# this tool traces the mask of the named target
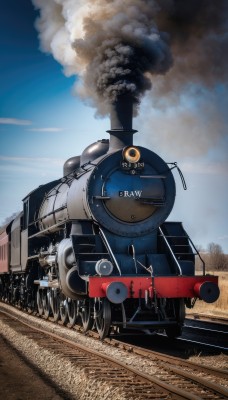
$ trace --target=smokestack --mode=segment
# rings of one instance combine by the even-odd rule
[[[137,132],[136,130],[132,129],[133,109],[133,99],[131,95],[122,95],[117,97],[116,101],[110,105],[110,114],[111,130],[107,131],[110,135],[110,140],[109,151],[117,150],[127,146],[131,146],[133,143],[133,134]]]

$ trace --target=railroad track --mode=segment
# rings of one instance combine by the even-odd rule
[[[188,339],[194,342],[199,343],[205,346],[205,341],[207,342],[206,345],[212,347],[219,349],[223,352],[228,352],[228,346],[227,348],[228,338],[228,325],[223,325],[209,321],[196,320],[186,319],[185,322],[182,337],[179,339]]]
[[[224,324],[220,324],[213,322],[199,320],[185,319],[184,327],[184,331],[188,331],[189,330],[202,332],[207,334],[211,336],[216,336],[216,335],[221,337],[221,335],[226,339],[227,339],[228,331],[228,325]]]
[[[26,323],[26,315],[16,310],[13,312],[6,309],[10,306],[1,305],[1,310],[2,314],[1,319],[9,328],[14,330],[26,340],[32,341],[38,345],[41,351],[49,350],[71,364],[76,366],[77,370],[86,375],[86,379],[102,386],[105,382],[106,387],[118,389],[122,394],[122,399],[196,399],[228,399],[228,391],[225,386],[227,382],[227,372],[223,371],[219,371],[212,368],[204,367],[182,360],[177,360],[169,356],[162,355],[158,353],[131,347],[129,348],[125,347],[126,354],[132,352],[148,361],[153,359],[153,363],[156,364],[156,373],[143,372],[139,362],[137,367],[128,366],[125,362],[119,361],[121,355],[113,357],[107,356],[108,346],[99,342],[100,347],[103,347],[103,351],[99,351],[89,348],[88,343],[84,345],[73,340],[64,338],[58,334],[51,332],[53,325],[46,321],[42,321],[43,329],[33,326],[32,320],[36,324],[37,319],[30,315]],[[113,346],[116,347],[118,343],[113,342]],[[220,384],[215,383],[218,378]],[[49,325],[49,331],[45,330]],[[73,331],[74,335],[79,335]]]
[[[154,336],[142,336],[142,335],[138,337],[135,335],[128,337],[127,335],[123,336],[120,336],[118,340],[125,343],[138,344],[142,348],[156,351],[162,353],[166,352],[166,353],[178,356],[184,358],[198,355],[202,356],[207,355],[216,355],[218,356],[222,354],[226,355],[228,354],[227,341],[227,334],[220,335],[219,332],[216,333],[217,337],[211,337],[208,331],[201,330],[200,332],[196,329],[191,329],[190,327],[190,331],[185,331],[181,337],[174,339],[169,339],[166,335],[162,334],[158,334]]]
[[[211,388],[213,388],[213,383],[215,383],[219,380],[220,385],[226,387],[228,383],[228,371],[206,366],[202,365],[203,364],[198,364],[172,356],[155,352],[156,351],[146,351],[138,347],[134,347],[134,353],[143,356],[149,360],[157,360],[157,361],[161,368],[161,371],[165,370],[168,371],[173,371],[177,367],[180,373],[187,378],[191,379],[192,375],[194,375],[194,380],[197,374],[198,379],[202,378],[206,380],[209,388],[212,382]],[[166,374],[167,372],[163,373]]]

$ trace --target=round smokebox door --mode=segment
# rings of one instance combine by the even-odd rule
[[[141,178],[140,175],[132,175],[124,173],[119,170],[115,170],[104,183],[103,191],[108,198],[105,202],[105,205],[108,211],[116,218],[125,222],[136,222],[144,220],[152,215],[161,205],[164,200],[164,187],[161,179],[150,180],[150,182],[146,179]]]

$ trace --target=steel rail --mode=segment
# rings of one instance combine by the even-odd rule
[[[228,389],[222,386],[217,384],[210,381],[209,380],[205,381],[205,378],[198,377],[186,371],[169,366],[164,366],[162,367],[184,377],[191,380],[191,378],[193,382],[197,382],[205,386],[205,382],[206,383],[206,387],[212,390],[217,393],[223,395],[226,399],[228,396]]]
[[[126,344],[115,340],[115,342],[119,343],[125,347],[127,351],[130,347],[132,352],[141,356],[146,357],[150,359],[154,359],[155,358],[173,365],[176,365],[188,368],[209,374],[220,377],[220,378],[227,379],[228,377],[228,373],[226,370],[220,369],[219,370],[213,367],[195,363],[191,361],[189,361],[176,357],[156,352],[156,351],[146,349],[146,350],[140,347]],[[115,343],[113,344],[116,345]]]
[[[201,346],[205,346],[203,347],[207,348],[223,351],[227,352],[228,350],[228,348],[226,347],[219,346],[212,344],[207,343],[199,342],[195,340],[185,339],[181,337],[179,337],[178,340],[183,342],[187,342],[191,344],[196,344]]]

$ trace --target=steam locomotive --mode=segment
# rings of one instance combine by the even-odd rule
[[[51,317],[73,326],[77,321],[81,323],[83,330],[96,329],[102,340],[112,332],[117,334],[131,329],[150,333],[163,330],[170,338],[181,335],[185,314],[185,307],[193,307],[197,297],[209,303],[216,301],[219,295],[218,280],[216,276],[205,275],[204,263],[200,275],[195,275],[195,255],[199,254],[180,222],[166,222],[173,207],[175,199],[175,182],[171,170],[177,165],[168,165],[156,154],[146,148],[133,145],[133,135],[136,131],[132,129],[132,103],[127,97],[121,97],[111,106],[111,121],[110,140],[103,139],[87,147],[80,156],[70,158],[64,165],[64,176],[58,180],[42,185],[27,195],[23,200],[23,211],[0,231],[0,299],[20,306],[47,318]]]

